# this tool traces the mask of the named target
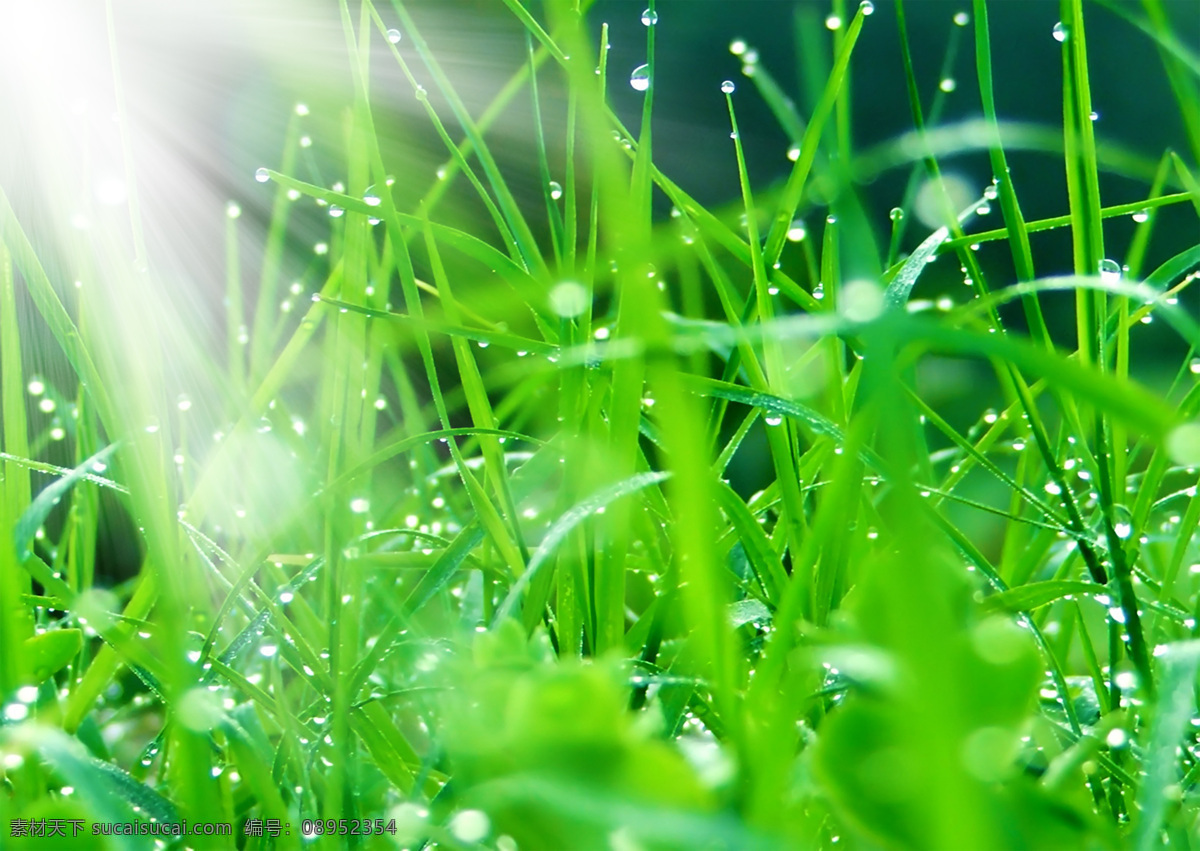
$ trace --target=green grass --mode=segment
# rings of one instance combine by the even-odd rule
[[[930,84],[913,61],[907,4],[832,3],[827,20],[799,11],[801,97],[742,43],[743,76],[724,92],[732,134],[727,163],[741,193],[706,208],[655,161],[656,32],[676,25],[667,15],[644,31],[648,80],[636,128],[624,127],[607,94],[629,82],[608,60],[608,33],[581,2],[503,3],[527,32],[492,103],[475,117],[403,3],[340,2],[352,97],[341,105],[339,183],[326,187],[304,146],[308,108],[290,116],[279,157],[243,188],[267,212],[259,278],[244,279],[240,206],[225,219],[225,331],[217,348],[189,361],[191,397],[162,362],[185,318],[127,310],[154,292],[136,199],[129,200],[133,252],[112,241],[78,242],[65,259],[40,253],[0,187],[0,848],[145,848],[150,838],[90,836],[99,822],[231,822],[235,836],[165,839],[168,848],[872,849],[1193,848],[1200,828],[1199,569],[1200,485],[1200,327],[1191,315],[1200,241],[1157,235],[1158,268],[1147,263],[1160,215],[1200,209],[1200,61],[1179,35],[1172,4],[1061,1],[1061,127],[1000,115],[988,2],[950,21],[942,77],[972,50],[976,83]],[[1107,139],[1094,122],[1087,22],[1111,14],[1158,50],[1187,148],[1131,151]],[[872,147],[853,123],[859,43],[886,14],[896,16],[912,132]],[[416,176],[378,128],[388,121],[375,87],[378,62],[395,63],[447,157],[437,180]],[[756,185],[743,146],[746,105],[758,97],[797,149],[785,180]],[[523,198],[489,131],[522,97],[534,105],[528,140],[541,197]],[[113,498],[133,517],[141,560],[134,578],[115,581],[96,560],[103,505]],[[1009,160],[1032,153],[1061,162],[1068,207],[1031,220]],[[944,173],[948,156],[974,159],[997,178],[964,207]],[[865,182],[895,172],[906,187],[892,214],[867,208]],[[18,832],[49,819],[82,819],[88,834],[68,845]],[[1047,275],[1041,232],[1070,236],[1072,274]],[[942,124],[950,92],[978,97],[982,119]],[[296,236],[314,205],[322,214],[321,251]],[[301,836],[343,821],[367,827],[366,836]],[[35,366],[57,357],[72,379],[51,384]],[[1139,188],[1134,202],[1106,197],[1112,176]],[[1073,334],[1057,321],[1062,292],[1073,293]],[[448,198],[470,197],[477,218],[444,212]],[[1124,245],[1111,225],[1130,216],[1137,225]]]

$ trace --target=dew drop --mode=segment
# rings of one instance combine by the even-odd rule
[[[805,225],[802,220],[797,219],[792,222],[786,234],[788,241],[795,242],[799,242],[805,239],[807,234]]]
[[[865,16],[869,16],[873,14],[875,10],[874,3],[869,0],[862,0],[859,6],[860,12]]]
[[[632,88],[643,93],[650,88],[650,78],[648,65],[644,64],[634,69],[630,77],[630,84]]]
[[[764,422],[769,426],[778,426],[783,422],[783,417],[775,414],[764,416]]]
[[[726,80],[722,82],[720,87],[721,91],[726,94],[732,94],[735,90],[735,85],[731,80]]]
[[[952,78],[943,78],[939,84],[939,88],[942,92],[947,93],[953,92],[956,88],[956,81]]]
[[[336,205],[330,205],[328,212],[330,217],[338,218],[343,216],[345,212],[344,209]]]
[[[840,16],[831,13],[825,20],[825,25],[828,30],[835,31],[841,28],[842,24],[842,20]]]
[[[551,309],[558,315],[565,318],[575,317],[583,313],[587,308],[590,302],[590,297],[587,289],[582,284],[570,281],[557,284],[550,292],[549,299]]]
[[[1052,34],[1055,40],[1061,43],[1066,41],[1068,37],[1068,30],[1061,21],[1054,24],[1052,30]]]
[[[562,185],[555,181],[550,181],[548,187],[551,199],[558,200],[563,196],[563,190]]]
[[[960,27],[966,27],[970,22],[970,18],[969,14],[963,11],[960,11],[953,16],[953,22]]]
[[[372,207],[378,207],[381,203],[381,198],[377,193],[374,186],[371,186],[366,189],[363,196],[363,200],[366,205]]]
[[[841,291],[839,299],[838,310],[848,319],[855,322],[868,322],[876,318],[882,313],[884,306],[884,293],[877,284],[869,280],[855,280],[847,283]]]
[[[392,28],[387,30],[387,39],[392,44],[396,44],[400,42],[402,38],[401,32],[398,29]]]
[[[787,159],[793,162],[798,161],[801,151],[801,149],[799,145],[793,144],[787,150]]]
[[[255,172],[255,178],[257,182],[264,183],[270,179],[270,174],[268,169],[264,167],[259,167]]]
[[[1107,258],[1100,261],[1098,269],[1100,275],[1102,279],[1111,281],[1120,279],[1122,271],[1120,265],[1115,261]]]
[[[242,211],[240,206],[235,202],[231,201],[227,203],[226,210],[226,214],[228,218],[233,219],[240,217]]]
[[[642,12],[641,19],[642,24],[647,27],[653,26],[658,23],[659,16],[657,12],[648,8]]]
[[[740,38],[738,38],[731,41],[729,47],[729,52],[736,56],[741,56],[746,53],[748,46],[747,42]]]
[[[902,208],[896,207],[890,211],[889,216],[890,220],[894,222],[900,222],[904,217],[904,212]]]
[[[1149,209],[1143,209],[1133,214],[1132,217],[1133,221],[1139,223],[1143,223],[1149,220],[1150,214]]]

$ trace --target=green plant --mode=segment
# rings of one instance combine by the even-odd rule
[[[1180,303],[1200,264],[1200,245],[1177,245],[1158,269],[1143,268],[1160,212],[1200,201],[1200,63],[1162,3],[1061,2],[1062,133],[1000,121],[985,0],[956,15],[954,41],[972,33],[982,120],[939,125],[948,77],[927,110],[901,1],[893,5],[914,131],[902,140],[859,152],[852,136],[851,68],[875,6],[835,0],[828,20],[797,15],[812,96],[801,110],[746,43],[731,44],[747,82],[723,84],[741,203],[709,209],[658,168],[653,151],[658,10],[645,11],[646,60],[629,81],[644,99],[636,134],[608,106],[606,89],[626,84],[584,2],[504,3],[527,31],[528,58],[480,117],[472,117],[404,4],[340,3],[354,94],[344,118],[343,181],[326,189],[298,156],[307,107],[295,109],[278,168],[260,167],[255,178],[274,194],[257,293],[243,292],[237,248],[240,207],[229,207],[226,357],[202,357],[194,383],[217,387],[198,407],[230,424],[210,443],[160,361],[174,317],[157,337],[128,306],[153,290],[135,197],[130,204],[134,256],[96,239],[63,263],[47,263],[0,192],[0,412],[3,416],[0,603],[4,848],[50,847],[16,829],[43,820],[232,822],[235,837],[181,837],[171,847],[295,848],[344,819],[368,835],[319,837],[320,847],[569,848],[1075,848],[1189,846],[1197,822],[1197,589],[1194,578],[1200,391],[1192,379],[1200,328]],[[1096,139],[1085,21],[1114,12],[1158,48],[1191,150],[1152,161]],[[383,140],[370,67],[380,44],[403,74],[450,158],[425,190]],[[489,144],[489,127],[518,96],[531,94],[543,210],[521,203]],[[750,180],[735,108],[754,87],[795,144],[786,181],[761,187]],[[1027,221],[1007,159],[1014,145],[1063,158],[1069,207],[1058,217]],[[144,557],[136,577],[117,585],[96,576],[102,490],[117,494],[135,520]],[[70,386],[49,386],[22,362],[27,300],[73,372]],[[863,206],[865,179],[911,168],[907,193],[880,234]],[[959,153],[986,159],[996,179],[963,206],[942,161]],[[1033,233],[1069,230],[1074,274],[1039,277]],[[310,259],[289,230],[301,197],[329,212],[329,230]],[[1152,320],[1178,337],[1187,352],[1166,379],[1138,327]],[[454,185],[469,187],[482,215],[469,226],[446,223],[439,207]],[[996,388],[989,398],[946,398],[952,361]],[[968,288],[925,301],[926,271],[954,262]],[[1136,203],[1106,204],[1101,171],[1141,182]],[[1058,290],[1074,294],[1074,336],[1055,328],[1046,305]],[[59,266],[89,281],[120,280],[120,299],[59,285]],[[747,495],[727,478],[758,455],[766,482]],[[1104,226],[1131,216],[1137,228],[1120,252]],[[148,838],[87,836],[94,848],[142,848]],[[565,149],[551,150],[544,122],[564,112]],[[987,242],[1007,246],[1011,273],[984,259]],[[549,80],[565,86],[563,110],[538,96]],[[65,467],[43,459],[63,439],[75,458]],[[911,239],[917,202],[930,232]],[[652,215],[656,196],[673,205],[661,222]],[[283,268],[307,269],[285,292]]]

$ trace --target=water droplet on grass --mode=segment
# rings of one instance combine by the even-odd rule
[[[839,311],[849,320],[857,322],[868,322],[881,315],[884,305],[884,295],[880,287],[871,280],[855,280],[847,283],[841,291],[838,307]]]
[[[828,30],[835,31],[841,28],[842,24],[842,20],[838,15],[832,14],[825,19],[825,25]]]
[[[387,39],[392,44],[398,44],[402,39],[402,33],[397,29],[391,28],[387,30]]]
[[[259,167],[255,172],[255,178],[257,182],[264,183],[270,179],[270,174],[268,169],[264,167]]]
[[[583,313],[587,308],[590,302],[588,290],[583,285],[576,282],[563,282],[558,284],[550,291],[549,298],[551,309],[558,315],[565,318],[575,317]]]
[[[904,217],[904,212],[902,208],[896,207],[890,211],[889,216],[890,220],[894,222],[900,222]]]
[[[801,151],[800,146],[793,144],[787,150],[787,159],[793,162],[798,161]]]
[[[226,214],[228,218],[233,219],[240,217],[242,211],[240,205],[231,201],[227,203],[226,210]]]
[[[1147,208],[1133,213],[1132,217],[1133,221],[1139,223],[1143,223],[1149,220],[1150,212]]]
[[[744,39],[737,38],[730,42],[729,49],[730,53],[736,56],[742,56],[747,51],[748,47],[747,43]]]
[[[956,88],[956,81],[952,78],[943,78],[939,84],[939,88],[942,92],[947,93],[953,92]]]
[[[1115,261],[1107,258],[1100,261],[1098,269],[1101,278],[1107,280],[1117,280],[1121,277],[1122,271],[1120,265]]]
[[[563,190],[562,185],[555,181],[550,181],[548,187],[551,199],[558,200],[563,196]]]
[[[1066,41],[1068,37],[1068,31],[1065,25],[1061,21],[1056,23],[1055,23],[1052,29],[1052,34],[1055,40],[1061,43]]]
[[[864,16],[869,16],[873,14],[875,10],[874,3],[869,0],[863,0],[860,2],[859,9]]]
[[[957,26],[964,27],[970,23],[970,17],[968,13],[961,11],[953,15],[953,21]]]
[[[726,94],[732,94],[735,90],[735,85],[731,80],[726,80],[722,82],[720,87],[721,91]]]
[[[643,64],[634,69],[630,77],[630,83],[631,87],[638,91],[643,92],[648,91],[650,84],[649,65]]]
[[[649,27],[657,24],[659,17],[657,12],[648,8],[642,12],[641,21],[643,25]]]
[[[1185,423],[1172,430],[1167,436],[1165,445],[1169,456],[1177,463],[1186,466],[1192,466],[1200,464],[1200,424],[1194,423]]]

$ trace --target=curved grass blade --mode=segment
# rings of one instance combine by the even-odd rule
[[[1105,587],[1092,582],[1082,582],[1066,580],[1050,580],[1018,586],[986,598],[982,605],[983,612],[1004,611],[1011,613],[1027,612],[1073,595],[1091,595],[1103,592]]]
[[[113,443],[99,451],[65,475],[57,479],[42,490],[16,522],[13,533],[13,544],[19,561],[23,564],[33,556],[32,543],[38,529],[42,527],[50,513],[75,483],[90,476],[97,465],[104,465],[120,444]]]
[[[670,474],[665,472],[647,472],[637,474],[608,487],[582,500],[560,517],[547,531],[537,549],[531,556],[525,571],[512,586],[503,602],[497,609],[493,624],[497,624],[510,615],[517,604],[520,594],[535,576],[538,570],[551,556],[555,548],[571,531],[599,509],[604,508],[618,500],[666,480]]]

